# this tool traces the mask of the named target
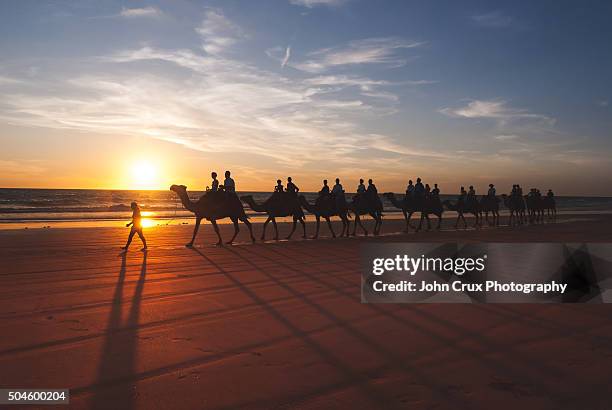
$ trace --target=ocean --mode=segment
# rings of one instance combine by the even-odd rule
[[[61,222],[71,222],[73,226],[112,225],[116,226],[131,218],[130,204],[133,200],[139,203],[144,216],[155,223],[180,223],[192,217],[191,213],[183,209],[175,193],[168,190],[157,191],[143,190],[56,189],[22,189],[0,188],[0,229],[28,226],[47,226]],[[556,197],[557,206],[559,213],[612,213],[612,197]],[[270,192],[240,192],[239,195],[253,195],[257,202],[262,202],[269,197]],[[383,198],[385,213],[392,217],[401,216],[401,213]],[[314,202],[317,193],[303,193],[310,202]],[[191,190],[190,195],[192,199],[198,198],[204,192]],[[264,216],[251,211],[247,206],[246,213],[257,219]],[[455,200],[457,195],[441,195],[442,200],[450,199]]]

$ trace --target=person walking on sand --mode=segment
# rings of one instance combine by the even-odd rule
[[[131,208],[133,212],[132,217],[132,221],[125,226],[127,227],[131,226],[131,230],[126,244],[122,249],[127,251],[132,241],[134,234],[138,234],[143,244],[142,252],[147,250],[147,245],[146,240],[143,233],[142,226],[142,221],[140,209],[136,202],[131,202]]]

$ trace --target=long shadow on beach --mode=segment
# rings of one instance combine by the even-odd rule
[[[137,359],[138,329],[141,301],[146,275],[146,266],[147,256],[146,251],[143,256],[139,278],[133,295],[130,310],[126,322],[122,324],[123,292],[126,273],[126,253],[122,253],[122,262],[112,301],[105,338],[100,358],[94,393],[92,400],[92,408],[97,409],[120,408],[131,409],[135,404],[135,391],[133,383],[121,383],[109,390],[107,386],[115,383],[117,379],[129,379],[135,375]]]

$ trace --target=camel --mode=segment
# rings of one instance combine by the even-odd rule
[[[490,197],[487,195],[483,195],[481,199],[479,207],[481,212],[484,212],[486,222],[491,226],[499,226],[499,217],[500,219],[499,210],[499,199],[496,197]],[[489,223],[488,215],[491,211],[493,220]]]
[[[342,222],[343,228],[340,237],[349,236],[350,224],[349,219],[350,215],[346,206],[340,209],[339,209],[333,196],[326,196],[317,198],[315,204],[310,204],[304,196],[300,194],[299,201],[302,207],[308,212],[314,215],[316,219],[316,231],[312,238],[317,240],[320,229],[320,221],[321,217],[325,219],[333,238],[337,237],[331,225],[330,217],[335,216],[339,216]]]
[[[378,235],[382,224],[383,208],[380,198],[377,197],[373,205],[364,194],[355,195],[351,203],[347,204],[349,210],[355,214],[355,220],[354,229],[352,235],[355,236],[358,224],[367,236],[368,232],[362,224],[360,216],[363,215],[369,215],[373,218],[375,222],[373,231],[374,235]]]
[[[251,225],[240,201],[235,194],[222,192],[209,192],[202,196],[199,200],[195,202],[190,199],[187,192],[187,187],[183,185],[172,185],[169,189],[177,194],[183,204],[184,208],[194,213],[196,218],[196,223],[191,241],[185,246],[192,247],[201,223],[202,219],[206,219],[210,221],[219,239],[216,245],[222,245],[222,240],[216,220],[229,217],[233,223],[235,232],[228,244],[232,244],[239,231],[238,220],[242,221],[246,225],[249,230],[251,240],[255,242]]]
[[[475,215],[475,220],[474,227],[480,226],[481,210],[480,212],[479,204],[476,200],[471,203],[468,201],[463,202],[459,201],[453,204],[450,200],[446,200],[441,204],[449,210],[457,212],[458,216],[456,221],[455,228],[457,228],[459,223],[460,218],[463,222],[466,229],[467,227],[467,223],[464,216],[465,213],[469,213]]]
[[[554,198],[555,197],[551,197],[545,196],[546,197],[542,197],[543,205],[543,209],[546,210],[548,218],[551,219],[555,219],[557,215],[556,206],[556,202]]]
[[[392,205],[401,210],[404,215],[406,222],[405,232],[409,232],[411,216],[415,212],[420,212],[421,214],[419,225],[416,229],[416,231],[421,231],[423,219],[427,219],[428,230],[431,229],[429,214],[435,214],[438,218],[438,224],[437,229],[441,229],[441,224],[443,209],[439,196],[429,196],[424,199],[421,204],[417,203],[414,199],[406,197],[401,201],[397,199],[394,193],[385,193],[384,197],[388,199],[392,204]]]
[[[544,205],[544,201],[542,197],[534,195],[525,195],[524,198],[529,218],[529,222],[533,224],[544,222],[544,213],[545,209]]]
[[[290,239],[295,231],[297,222],[298,221],[303,225],[303,238],[306,238],[306,229],[303,212],[296,196],[292,194],[283,192],[275,193],[262,204],[257,204],[252,195],[242,196],[240,199],[246,203],[254,212],[265,212],[268,216],[263,225],[263,230],[261,240],[265,240],[266,229],[269,222],[272,222],[275,230],[275,240],[278,240],[278,228],[276,222],[276,217],[281,217],[292,216],[293,220],[292,230],[286,239]]]
[[[515,225],[521,225],[524,223],[525,215],[525,203],[524,199],[520,196],[514,196],[516,195],[509,196],[505,194],[502,194],[502,198],[505,206],[510,210],[509,223],[510,226]]]

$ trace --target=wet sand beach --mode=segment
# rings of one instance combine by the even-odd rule
[[[192,250],[183,246],[191,237],[193,225],[159,226],[144,229],[150,250],[142,254],[137,237],[126,255],[119,253],[129,231],[122,228],[27,229],[0,232],[0,386],[18,388],[71,388],[71,408],[266,408],[369,408],[458,409],[482,408],[609,409],[610,369],[612,365],[612,307],[608,305],[432,305],[381,305],[360,303],[359,244],[368,241],[610,242],[612,215],[563,215],[556,222],[532,226],[454,230],[447,220],[442,231],[401,234],[403,221],[385,221],[380,237],[331,239],[323,223],[320,240],[301,240],[299,226],[293,240],[250,244],[244,224],[235,246],[215,247],[216,238],[209,224],[204,225]],[[229,239],[232,226],[222,225],[223,238]],[[288,224],[279,224],[283,238],[289,230]],[[255,236],[259,239],[261,224],[254,224]],[[310,221],[307,234],[315,232]]]

